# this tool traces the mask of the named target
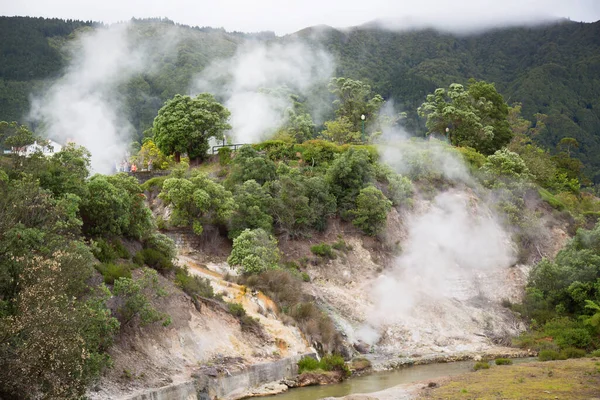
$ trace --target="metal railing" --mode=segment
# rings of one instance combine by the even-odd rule
[[[222,148],[227,147],[232,148],[233,151],[237,151],[238,149],[239,148],[247,144],[244,143],[242,144],[232,144],[218,145],[212,146],[212,153],[213,155],[217,153],[219,148]]]

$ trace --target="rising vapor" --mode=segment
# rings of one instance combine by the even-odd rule
[[[308,95],[313,88],[326,85],[334,70],[333,58],[324,50],[311,48],[300,42],[284,44],[267,44],[251,42],[241,47],[232,58],[215,62],[208,66],[197,78],[191,89],[192,93],[209,92],[214,93],[223,100],[225,105],[231,112],[232,135],[238,142],[253,143],[269,138],[285,121],[285,109],[292,105],[288,94]]]

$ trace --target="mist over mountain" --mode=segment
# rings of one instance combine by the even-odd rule
[[[548,115],[544,127],[534,139],[552,151],[562,137],[573,137],[581,144],[574,155],[585,164],[588,177],[597,182],[600,178],[600,63],[600,22],[584,23],[562,20],[533,26],[500,28],[480,32],[457,34],[421,27],[409,30],[390,29],[379,22],[342,30],[324,26],[307,28],[290,35],[278,37],[271,33],[246,34],[210,28],[187,27],[164,19],[131,20],[130,28],[140,37],[162,39],[164,27],[169,27],[178,38],[171,50],[154,59],[152,69],[136,71],[118,87],[125,111],[137,138],[148,128],[162,103],[177,93],[190,93],[196,79],[210,63],[231,58],[241,46],[249,42],[285,45],[300,42],[326,52],[333,61],[333,76],[344,76],[365,81],[386,99],[393,99],[397,109],[407,113],[406,130],[419,134],[423,132],[424,123],[416,114],[416,109],[424,100],[427,93],[455,82],[464,84],[471,78],[493,82],[509,104],[521,102],[525,119],[534,121],[537,113]],[[0,33],[3,37],[0,66],[0,120],[26,120],[30,107],[31,94],[39,92],[50,82],[60,76],[73,57],[64,48],[82,30],[107,28],[90,22],[20,17],[0,17]]]

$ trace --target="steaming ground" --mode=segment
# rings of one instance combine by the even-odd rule
[[[390,212],[383,240],[386,246],[399,248],[398,255],[383,261],[374,257],[373,248],[359,234],[348,235],[343,229],[330,232],[331,237],[341,233],[354,249],[345,257],[332,261],[328,265],[311,267],[311,290],[320,303],[332,316],[348,341],[377,354],[395,357],[399,355],[432,354],[480,353],[510,343],[510,338],[525,328],[502,303],[504,299],[516,302],[521,299],[529,270],[528,265],[516,265],[516,246],[511,239],[512,234],[502,222],[502,216],[496,215],[488,202],[492,195],[479,186],[455,151],[439,141],[401,138],[380,147],[382,159],[398,172],[411,176],[416,174],[443,177],[446,183],[435,187],[418,185],[413,206]],[[557,228],[547,228],[547,243],[562,242],[566,234]],[[551,257],[555,249],[545,248],[544,252]],[[418,159],[426,159],[427,163],[418,163]]]

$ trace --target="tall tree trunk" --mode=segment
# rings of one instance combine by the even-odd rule
[[[180,163],[181,159],[181,155],[180,152],[175,152],[174,155],[175,161],[176,163]]]

